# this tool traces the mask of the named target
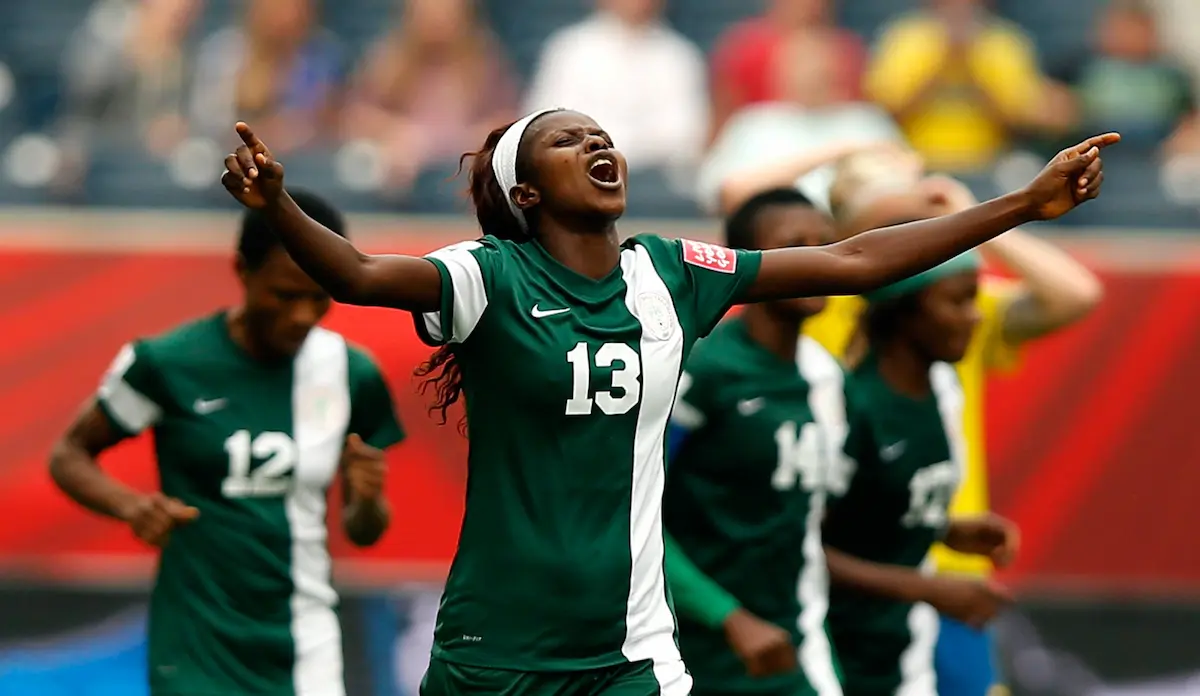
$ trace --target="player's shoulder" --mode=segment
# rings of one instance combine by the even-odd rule
[[[186,362],[195,358],[211,355],[221,342],[228,340],[228,336],[220,332],[225,331],[224,322],[224,313],[220,312],[193,319],[156,334],[136,338],[129,344],[138,358],[168,365],[172,363]]]
[[[669,238],[651,234],[638,234],[628,238],[622,245],[625,249],[640,247],[646,250],[660,272],[691,273],[699,269],[710,272],[732,275],[736,273],[740,253],[718,244],[683,238]]]
[[[378,375],[382,373],[378,360],[370,350],[343,337],[349,370],[352,376],[365,376]]]
[[[698,381],[722,384],[740,382],[744,380],[757,378],[762,375],[762,363],[758,358],[758,350],[747,350],[747,340],[744,329],[740,325],[736,316],[721,321],[709,335],[697,341],[688,358],[686,369]]]
[[[797,346],[797,362],[801,374],[809,384],[815,385],[826,384],[843,385],[846,380],[845,370],[839,360],[823,345],[818,340],[806,335],[802,335]]]

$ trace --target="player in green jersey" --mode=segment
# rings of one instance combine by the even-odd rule
[[[687,694],[691,682],[678,653],[665,576],[661,502],[665,479],[665,436],[682,366],[696,340],[707,334],[733,303],[864,291],[930,267],[1031,218],[1057,217],[1099,192],[1099,148],[1120,138],[1103,135],[1060,154],[1029,187],[964,213],[859,235],[849,242],[820,247],[737,252],[716,245],[643,235],[620,241],[615,224],[626,208],[626,161],[599,124],[577,112],[548,109],[491,132],[469,171],[472,198],[484,236],[421,257],[364,254],[298,210],[283,188],[283,167],[244,122],[236,126],[243,143],[225,162],[224,186],[244,205],[265,211],[296,261],[339,301],[398,308],[412,313],[422,337],[440,347],[426,367],[442,409],[464,396],[469,437],[467,499],[458,548],[443,596],[424,694]]]
[[[842,695],[825,626],[829,586],[820,534],[831,445],[839,447],[846,430],[842,370],[836,359],[812,339],[799,337],[802,322],[824,309],[824,297],[751,304],[737,317],[725,321],[696,346],[686,365],[672,419],[671,457],[663,514],[668,533],[667,572],[679,617],[681,652],[694,678],[693,696],[748,694],[765,696]],[[726,241],[733,248],[770,249],[825,244],[834,236],[830,221],[795,189],[775,189],[751,197],[727,220]]]
[[[242,304],[122,347],[97,392],[55,447],[49,467],[57,485],[82,506],[127,523],[140,539],[162,548],[149,619],[149,682],[154,696],[340,696],[344,693],[340,634],[326,538],[327,491],[338,472],[344,477],[343,524],[350,541],[363,547],[377,541],[388,526],[389,512],[382,491],[385,468],[382,450],[404,439],[386,386],[373,360],[338,334],[316,326],[330,307],[330,296],[290,259],[263,212],[249,211],[243,219],[235,267],[243,289]],[[146,430],[153,431],[162,493],[142,494],[106,475],[95,463],[103,451]],[[314,195],[294,193],[295,204],[337,234],[344,234],[341,214]]]
[[[991,514],[961,519],[948,517],[949,503],[961,480],[966,460],[962,420],[963,395],[953,363],[962,359],[980,317],[975,302],[978,289],[978,257],[970,251],[931,270],[867,294],[868,308],[862,320],[869,350],[850,375],[846,390],[849,429],[839,473],[850,480],[846,494],[831,505],[823,533],[833,582],[828,624],[844,671],[844,689],[847,696],[937,696],[934,655],[940,612],[976,626],[987,620],[1008,600],[1007,592],[990,581],[933,574],[930,551],[938,539],[958,552],[987,555],[1000,566],[1010,561],[1018,539],[1010,522]]]

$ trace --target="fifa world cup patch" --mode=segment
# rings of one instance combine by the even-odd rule
[[[735,252],[727,248],[712,244],[684,239],[682,243],[683,258],[686,263],[723,273],[734,274],[736,267],[737,257]]]

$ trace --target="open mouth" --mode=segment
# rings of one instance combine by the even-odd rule
[[[602,156],[594,159],[590,164],[588,170],[588,175],[592,182],[600,188],[609,189],[617,189],[621,186],[619,170],[614,159],[609,156]]]

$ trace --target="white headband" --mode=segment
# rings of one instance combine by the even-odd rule
[[[498,141],[492,156],[492,168],[511,212],[518,222],[522,230],[527,231],[528,227],[523,211],[512,199],[511,191],[517,184],[516,162],[519,148],[524,133],[533,120],[545,114],[562,110],[561,108],[549,108],[533,112],[520,119],[507,129]]]

